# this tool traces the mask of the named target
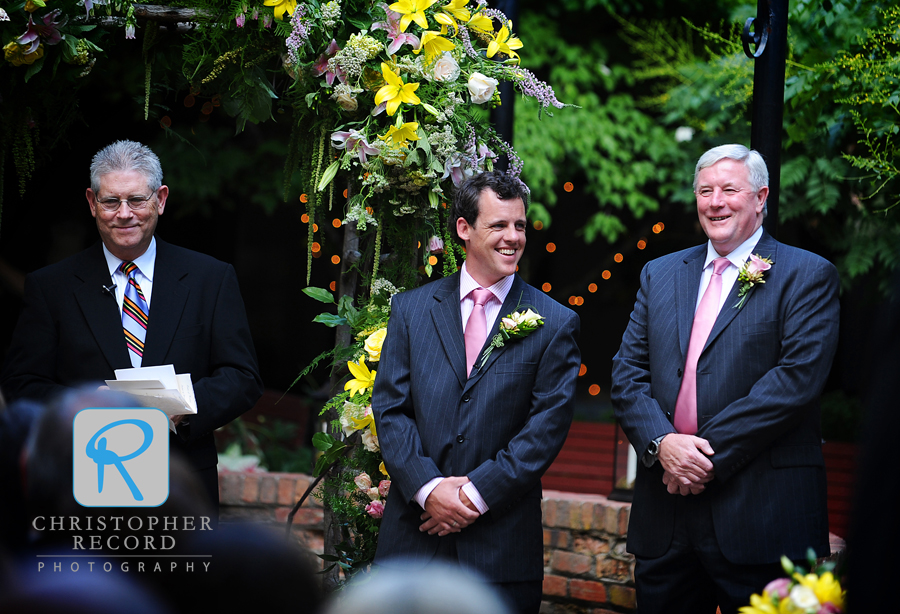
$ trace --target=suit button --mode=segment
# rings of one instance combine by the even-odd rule
[[[469,402],[471,397],[469,393],[467,393],[462,397],[462,401],[465,402]]]
[[[683,376],[683,371],[680,367],[678,370],[677,368],[677,377],[680,378]]]
[[[465,437],[461,434],[458,434],[456,440],[458,443],[462,443],[465,441]]]

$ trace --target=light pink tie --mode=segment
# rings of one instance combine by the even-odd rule
[[[713,261],[714,269],[708,285],[695,314],[681,386],[676,402],[674,424],[678,433],[695,435],[697,429],[697,412],[696,371],[699,357],[705,345],[718,314],[722,288],[722,273],[730,263],[727,258],[721,257]]]
[[[466,351],[467,374],[470,374],[487,337],[485,308],[484,304],[494,296],[490,290],[478,288],[473,290],[470,294],[475,304],[467,322],[464,335]]]

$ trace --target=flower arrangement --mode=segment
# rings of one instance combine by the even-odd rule
[[[742,308],[748,297],[750,292],[756,285],[765,283],[764,276],[765,272],[769,270],[774,263],[770,258],[763,258],[757,254],[752,254],[740,271],[738,276],[739,290],[738,295],[739,299],[734,307],[738,309]]]
[[[754,594],[750,597],[751,605],[740,607],[739,614],[843,614],[846,594],[833,574],[834,563],[827,563],[817,566],[814,550],[809,549],[808,560],[811,572],[806,573],[803,568],[797,567],[786,557],[782,557],[781,562],[788,577],[773,580],[764,589],[762,595]]]

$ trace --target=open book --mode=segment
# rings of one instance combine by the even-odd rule
[[[158,408],[170,417],[178,415],[197,413],[196,401],[190,374],[176,374],[172,364],[159,366],[115,370],[116,380],[105,380],[110,389],[126,392],[138,398],[143,406]]]

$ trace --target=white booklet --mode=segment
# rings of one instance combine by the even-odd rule
[[[170,417],[180,415],[197,413],[196,401],[190,374],[176,374],[173,365],[121,369],[115,370],[116,380],[105,380],[110,389],[126,392],[137,397],[143,406],[159,408]]]

